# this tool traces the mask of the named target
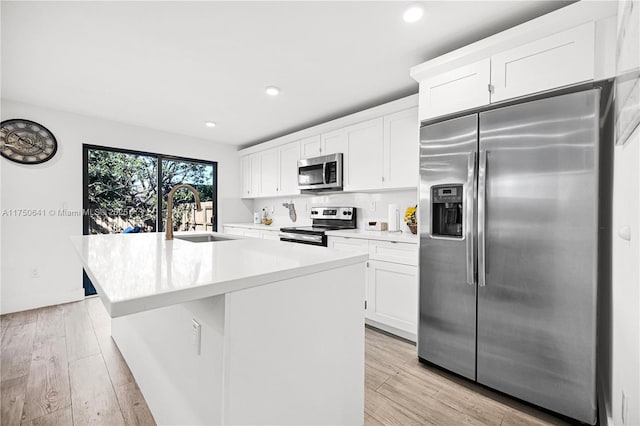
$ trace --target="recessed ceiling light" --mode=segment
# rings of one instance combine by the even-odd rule
[[[206,126],[210,128],[212,128],[216,126],[216,123],[211,121],[207,121],[205,122],[205,126]]]
[[[403,14],[403,18],[405,22],[411,23],[416,22],[422,18],[424,11],[421,5],[413,5],[408,8],[407,8]]]
[[[280,89],[277,87],[273,86],[269,86],[265,88],[265,92],[267,95],[274,96],[278,95],[280,93]]]

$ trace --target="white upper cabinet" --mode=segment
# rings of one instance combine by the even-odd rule
[[[241,198],[246,198],[251,197],[251,175],[250,160],[250,156],[244,156],[240,158],[241,187]]]
[[[297,174],[298,176],[297,162],[300,158],[300,152],[301,144],[298,142],[293,142],[277,148],[279,165],[278,169],[279,173],[278,182],[278,187],[277,191],[278,195],[291,195],[300,194],[297,185]]]
[[[300,158],[308,158],[322,155],[321,152],[321,138],[320,134],[315,136],[303,139],[300,142]]]
[[[495,102],[594,79],[594,67],[595,25],[593,21],[576,27],[497,54],[491,57],[491,83],[493,87],[491,102]]]
[[[418,108],[416,107],[388,115],[384,117],[383,126],[384,131],[383,138],[383,161],[383,188],[397,188],[416,187],[419,179],[419,131]]]
[[[327,133],[321,135],[321,151],[320,155],[326,155],[338,153],[345,153],[347,149],[347,142],[346,133],[344,128]]]
[[[348,191],[366,190],[382,188],[383,155],[383,118],[376,119],[367,121],[345,128],[343,137],[346,139],[346,149],[344,152],[344,162],[343,175],[345,178],[344,185],[344,189]]]
[[[503,101],[591,81],[609,78],[615,74],[616,38],[614,21],[616,14],[616,2],[580,1],[427,61],[412,68],[410,74],[419,84],[419,120],[423,121]]]
[[[297,187],[297,162],[300,158],[300,143],[296,141],[288,144],[243,156],[240,160],[242,197],[247,198],[280,196],[300,194]]]
[[[250,171],[250,194],[252,197],[257,196],[261,194],[262,188],[261,181],[262,183],[261,168],[261,158],[260,153],[256,153],[249,156]]]
[[[491,60],[487,58],[480,61],[451,70],[419,82],[420,121],[455,112],[490,104],[490,97],[489,86],[491,74]]]
[[[257,153],[260,158],[260,163],[261,189],[258,195],[265,196],[273,196],[277,195],[279,187],[278,186],[279,171],[278,162],[278,150],[274,149],[270,149]]]
[[[299,195],[297,162],[301,159],[339,153],[343,154],[343,191],[378,191],[388,189],[417,187],[419,131],[417,95],[407,97],[385,104],[305,130],[304,134],[320,133],[315,136],[296,139],[291,135],[241,151],[240,166],[242,197],[250,198]]]

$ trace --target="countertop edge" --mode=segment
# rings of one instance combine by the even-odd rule
[[[215,283],[215,289],[211,288],[214,284],[205,284],[192,288],[175,290],[144,297],[115,302],[109,300],[110,308],[109,312],[112,318],[123,316],[159,308],[206,298],[227,294],[297,277],[365,262],[369,259],[368,254],[360,254],[344,259],[340,259],[317,265],[305,266],[284,271],[280,271],[239,279],[231,280],[220,283]],[[140,306],[144,302],[144,308]],[[104,301],[106,297],[100,298]]]
[[[368,254],[355,253],[345,258],[331,260],[320,264],[302,266],[282,271],[268,272],[268,273],[213,283],[202,284],[195,287],[172,290],[147,296],[120,301],[114,301],[108,298],[100,281],[96,279],[83,256],[79,246],[76,242],[81,241],[82,236],[70,236],[74,250],[80,259],[84,269],[96,289],[99,296],[111,318],[114,318],[205,298],[243,290],[275,282],[351,265],[366,262],[369,258]]]

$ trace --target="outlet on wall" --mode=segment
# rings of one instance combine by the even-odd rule
[[[369,209],[371,212],[375,212],[376,210],[376,203],[375,201],[371,201],[370,204]]]
[[[31,278],[38,278],[40,277],[39,270],[37,267],[35,267],[31,269]]]

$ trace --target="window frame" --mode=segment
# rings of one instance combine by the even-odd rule
[[[163,218],[162,203],[164,195],[162,192],[162,161],[164,160],[188,162],[212,166],[213,170],[212,201],[213,201],[212,222],[212,231],[217,233],[218,223],[218,163],[214,161],[197,159],[156,153],[115,147],[111,147],[89,144],[82,144],[83,151],[82,156],[83,177],[82,181],[83,189],[83,211],[89,210],[89,177],[88,172],[89,150],[97,150],[127,154],[154,157],[158,163],[157,185],[158,191],[158,196],[156,218],[156,225],[157,232],[164,232],[164,223]],[[89,215],[83,215],[83,235],[89,235]]]

